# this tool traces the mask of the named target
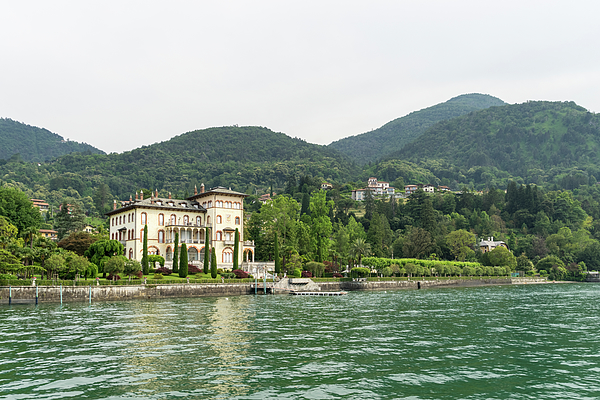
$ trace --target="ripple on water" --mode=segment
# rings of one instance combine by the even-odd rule
[[[124,398],[307,399],[415,399],[432,398],[455,399],[506,399],[595,398],[600,389],[599,347],[596,338],[600,323],[596,304],[600,304],[600,285],[532,285],[413,291],[355,292],[339,297],[242,296],[229,298],[169,299],[155,301],[102,303],[77,305],[0,308],[0,331],[4,337],[0,349],[0,399],[89,398],[118,399]]]

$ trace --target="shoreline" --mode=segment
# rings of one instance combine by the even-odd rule
[[[252,283],[233,283],[219,284],[212,284],[117,285],[111,286],[28,286],[0,287],[0,305],[75,302],[115,301],[172,298],[212,297],[227,296],[254,295],[256,291]],[[490,278],[488,279],[468,279],[368,281],[360,282],[356,281],[314,282],[324,292],[350,291],[409,290],[461,287],[473,287],[497,285],[539,284],[558,283],[541,278]],[[256,293],[262,295],[264,290],[259,283]],[[286,294],[277,291],[273,294]]]

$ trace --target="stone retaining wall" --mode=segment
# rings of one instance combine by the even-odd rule
[[[255,294],[251,284],[229,284],[189,284],[167,285],[139,285],[91,286],[91,293],[92,301],[114,301],[140,299],[152,299],[177,297],[233,296]],[[455,287],[465,287],[535,283],[544,283],[549,281],[538,278],[509,278],[507,279],[485,279],[427,280],[415,280],[348,282],[318,282],[321,291],[334,291],[383,290]],[[62,302],[89,302],[90,286],[62,286]],[[28,286],[15,286],[10,289],[12,294],[12,303],[35,303],[36,287]],[[38,291],[38,302],[61,302],[61,288],[57,286],[39,286]],[[8,304],[9,287],[0,287],[0,304]]]
[[[139,285],[91,286],[91,293],[92,301],[113,301],[139,299],[149,299],[173,297],[231,296],[253,294],[254,292],[250,284],[191,284],[169,285]],[[62,302],[88,302],[90,295],[90,286],[62,286]],[[10,289],[13,304],[35,302],[36,288],[29,286],[15,286]],[[57,286],[39,286],[38,291],[38,302],[61,302],[61,288]],[[0,304],[9,304],[9,287],[0,287]]]

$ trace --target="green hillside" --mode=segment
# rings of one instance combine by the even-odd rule
[[[92,154],[104,154],[104,152],[88,144],[64,140],[61,136],[44,129],[24,124],[10,119],[0,118],[0,148],[0,159],[8,159],[18,153],[23,161],[40,162],[52,159],[69,153],[78,152]]]
[[[506,105],[503,101],[490,95],[478,94],[463,94],[447,101],[409,114],[403,117],[396,119],[373,131],[345,138],[329,144],[329,147],[336,149],[359,163],[364,164],[378,160],[398,150],[418,137],[437,122],[448,120],[471,112],[495,106]]]
[[[388,157],[388,161],[395,159],[412,162],[431,171],[445,184],[470,183],[482,187],[492,185],[505,188],[509,178],[523,183],[552,184],[562,188],[571,189],[583,184],[594,183],[600,175],[600,115],[594,114],[572,102],[554,102],[534,101],[526,103],[486,109],[447,121],[438,123],[414,141]]]
[[[317,145],[260,127],[243,127],[231,126],[193,131],[178,136],[168,141],[139,148],[122,154],[95,155],[70,154],[41,165],[12,161],[0,166],[0,180],[29,189],[30,196],[46,199],[52,202],[63,197],[94,197],[99,186],[106,183],[111,194],[120,199],[126,199],[138,189],[157,189],[163,193],[169,191],[178,196],[192,193],[195,185],[203,183],[208,187],[221,185],[245,192],[257,187],[264,191],[270,187],[281,188],[291,176],[301,177],[305,175],[340,182],[348,181],[358,174],[358,168],[333,149]]]

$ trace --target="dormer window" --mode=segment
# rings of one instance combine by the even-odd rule
[[[168,205],[172,207],[174,206],[174,202],[169,202]]]
[[[181,207],[185,207],[183,208],[187,207],[187,204],[186,203],[180,203]]]
[[[162,205],[162,201],[158,200],[160,201],[156,201],[157,206],[158,205]]]

